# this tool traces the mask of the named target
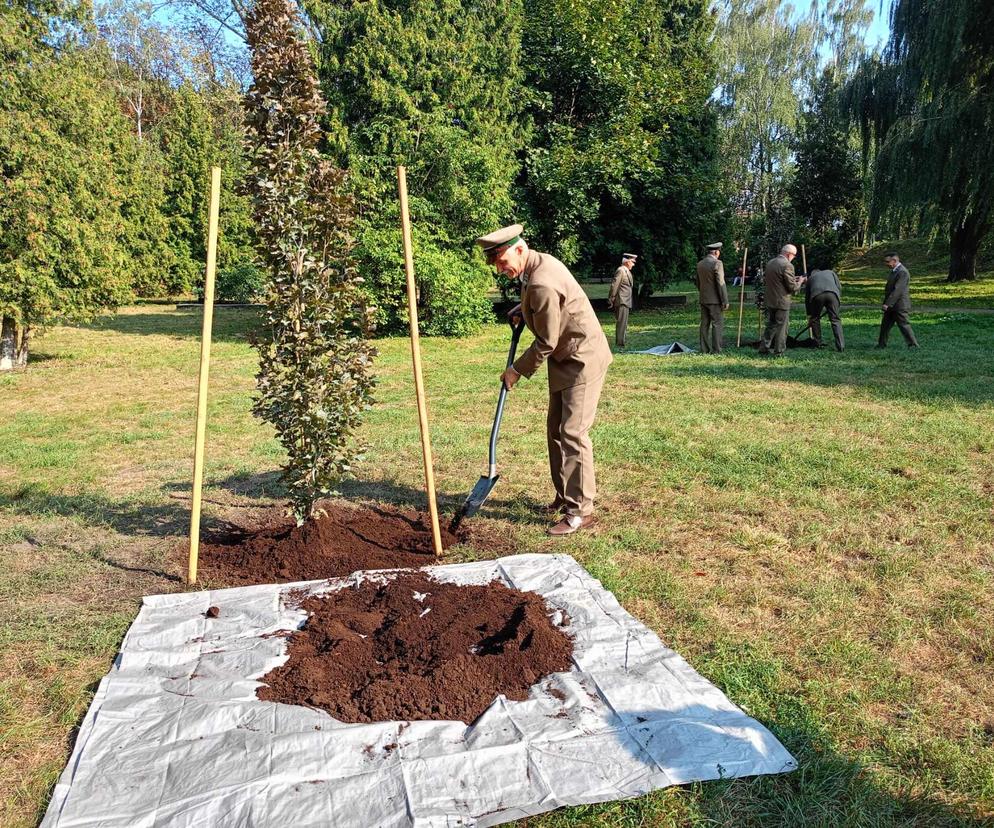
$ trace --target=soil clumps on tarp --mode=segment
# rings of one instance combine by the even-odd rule
[[[303,628],[289,637],[289,661],[260,678],[259,699],[321,708],[340,721],[351,723],[402,720],[456,720],[470,724],[501,694],[512,700],[526,700],[531,687],[551,673],[571,670],[573,643],[569,635],[552,621],[549,609],[539,594],[512,589],[497,581],[484,585],[460,585],[438,582],[423,572],[411,572],[382,581],[373,579],[324,595],[307,597],[300,605],[310,615]]]
[[[298,527],[292,520],[283,517],[255,529],[231,528],[206,536],[200,552],[200,568],[204,578],[232,586],[266,583],[278,583],[339,577],[364,569],[415,568],[435,564],[430,521],[426,515],[382,508],[346,506],[340,503],[323,504],[324,514]],[[447,531],[443,522],[441,530],[443,549],[464,540],[468,533],[464,529],[455,535]]]

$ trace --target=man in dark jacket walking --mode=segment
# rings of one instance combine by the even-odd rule
[[[842,352],[845,346],[843,331],[839,313],[841,296],[841,286],[839,278],[835,271],[826,267],[824,262],[819,262],[819,267],[811,272],[805,285],[805,300],[807,316],[811,324],[812,337],[819,347],[822,347],[821,324],[821,316],[827,314],[831,323],[836,350]]]
[[[911,307],[909,290],[910,278],[909,271],[900,261],[899,256],[895,253],[888,253],[883,260],[892,268],[884,292],[883,312],[877,348],[886,348],[888,336],[893,326],[897,324],[909,349],[919,347],[908,317]]]

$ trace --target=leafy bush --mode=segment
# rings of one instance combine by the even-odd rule
[[[246,262],[226,268],[217,273],[215,288],[215,295],[216,301],[239,303],[249,303],[258,301],[263,296],[264,284],[264,279],[262,271],[252,263]]]
[[[414,262],[419,300],[419,331],[425,335],[462,336],[472,333],[492,316],[492,304],[488,294],[492,276],[482,261],[473,257],[470,252],[441,248],[438,243],[414,231]],[[405,277],[399,228],[392,228],[369,228],[360,238],[356,256],[359,273],[365,278],[364,287],[369,302],[375,306],[376,329],[382,333],[399,333],[407,330],[408,320]]]
[[[298,524],[314,515],[317,499],[330,493],[362,454],[356,435],[363,413],[371,404],[373,348],[367,342],[371,311],[364,306],[360,279],[352,265],[350,228],[355,214],[354,202],[345,185],[345,173],[320,157],[316,149],[321,135],[319,120],[325,113],[312,58],[303,37],[303,23],[292,0],[257,0],[247,19],[247,35],[252,54],[253,83],[246,96],[246,147],[250,163],[248,182],[259,239],[259,252],[267,272],[264,319],[269,337],[260,343],[259,395],[253,411],[272,425],[288,456],[283,473]]]

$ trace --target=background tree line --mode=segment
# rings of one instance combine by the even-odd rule
[[[714,84],[713,21],[706,0],[561,0],[548,6],[533,0],[369,0],[348,4],[302,0],[327,107],[321,151],[346,171],[357,202],[356,256],[382,332],[400,327],[403,295],[393,175],[398,162],[408,166],[425,332],[460,335],[489,317],[492,277],[471,243],[476,234],[521,219],[535,244],[560,256],[581,274],[609,270],[621,252],[633,248],[644,256],[640,275],[648,291],[688,269],[703,238],[718,231],[722,215],[716,178],[717,134],[709,97]],[[251,282],[255,233],[239,185],[244,169],[240,99],[248,77],[226,54],[247,10],[222,4],[187,5],[189,25],[165,25],[139,0],[120,0],[94,10],[70,0],[43,5],[9,0],[2,7],[4,74],[0,127],[4,143],[0,305],[17,342],[51,319],[80,320],[130,298],[195,293],[202,272],[205,169],[216,162],[226,171],[219,294],[232,297],[223,280]]]
[[[807,9],[769,0],[467,0],[300,0],[327,107],[320,151],[346,172],[357,206],[355,255],[381,333],[401,327],[403,297],[393,168],[403,162],[409,171],[424,332],[464,334],[489,317],[491,278],[471,240],[486,229],[520,219],[535,245],[558,255],[581,276],[608,274],[626,249],[641,254],[636,274],[642,295],[691,273],[702,244],[714,238],[752,249],[758,262],[788,237],[830,261],[873,237],[946,236],[952,248],[950,278],[971,278],[991,223],[991,6],[979,0],[956,0],[941,15],[925,0],[894,0],[891,39],[879,53],[865,43],[876,0],[813,0]],[[56,319],[76,321],[133,298],[196,294],[203,269],[206,168],[218,162],[225,171],[219,295],[243,300],[258,295],[257,238],[242,187],[245,169],[242,97],[250,79],[242,42],[247,7],[239,0],[175,0],[168,18],[142,0],[113,0],[95,8],[77,0],[4,0],[0,5],[0,266],[1,366],[23,360],[32,329]]]

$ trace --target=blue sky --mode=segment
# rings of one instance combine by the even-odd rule
[[[885,44],[889,35],[890,28],[889,23],[889,16],[892,0],[869,0],[867,6],[874,12],[874,20],[867,34],[866,41],[872,47],[882,48]],[[807,14],[811,5],[810,0],[781,0],[781,5],[786,5],[787,1],[793,6],[795,15],[801,16]],[[824,7],[823,0],[818,0],[819,6]]]
[[[890,2],[884,3],[882,8],[878,1],[874,6],[875,17],[867,38],[868,43],[882,47],[886,40],[890,30],[889,23],[889,16]]]

